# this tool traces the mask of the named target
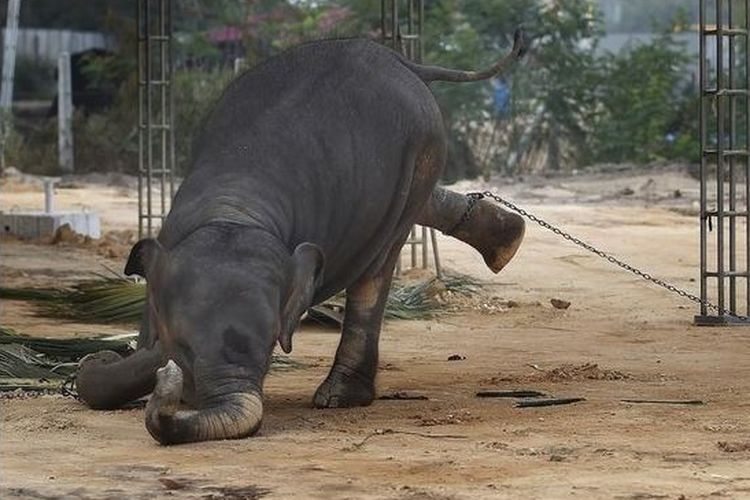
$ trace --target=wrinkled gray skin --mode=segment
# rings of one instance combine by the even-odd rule
[[[257,432],[262,416],[262,385],[276,341],[289,353],[292,334],[304,310],[346,288],[347,302],[341,340],[331,372],[315,393],[314,404],[319,407],[367,406],[374,399],[380,327],[395,261],[412,225],[418,222],[450,233],[478,249],[491,269],[498,271],[512,258],[523,236],[523,221],[483,201],[468,220],[458,224],[468,204],[464,197],[435,187],[446,156],[446,135],[441,114],[427,84],[432,80],[473,81],[493,76],[522,54],[523,37],[517,34],[514,52],[482,74],[414,65],[384,46],[364,40],[333,40],[303,45],[266,62],[233,81],[209,116],[195,145],[193,169],[180,188],[157,240],[142,240],[133,248],[125,273],[145,276],[148,284],[148,300],[137,353],[123,360],[107,351],[90,356],[81,363],[77,383],[82,398],[93,408],[112,408],[152,392],[146,411],[146,426],[155,439],[164,444],[244,437]]]

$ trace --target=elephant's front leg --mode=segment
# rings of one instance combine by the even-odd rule
[[[94,409],[116,409],[129,402],[149,394],[153,389],[156,382],[156,372],[162,361],[161,349],[158,342],[150,348],[141,348],[131,355],[123,358],[113,351],[102,351],[88,355],[81,360],[76,377],[76,386],[80,397],[88,406]]]
[[[524,219],[486,200],[478,200],[474,206],[468,197],[442,188],[435,189],[417,221],[418,224],[437,229],[470,245],[481,253],[488,267],[496,273],[503,269],[514,256],[523,239],[525,228]]]
[[[320,408],[333,408],[363,406],[369,405],[375,397],[375,380],[378,363],[378,345],[384,310],[390,287],[394,268],[394,258],[389,258],[382,270],[372,277],[364,277],[347,289],[347,296],[342,336],[333,365],[328,376],[315,392],[314,405]]]

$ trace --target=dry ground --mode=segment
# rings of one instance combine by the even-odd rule
[[[379,394],[407,391],[429,397],[421,401],[377,401],[368,408],[329,410],[311,409],[310,398],[331,363],[338,336],[334,332],[307,328],[297,334],[293,358],[307,367],[270,374],[266,386],[266,419],[257,438],[160,448],[143,427],[142,408],[98,413],[60,396],[0,400],[0,496],[7,498],[353,498],[416,499],[483,498],[750,498],[750,450],[750,400],[750,328],[708,329],[690,325],[696,307],[634,278],[532,226],[516,260],[498,276],[491,275],[471,249],[444,237],[440,241],[445,266],[489,281],[485,304],[432,321],[387,322],[382,337]],[[695,182],[674,171],[648,182],[648,175],[506,185],[502,189],[538,213],[681,286],[696,290],[698,238],[694,212]],[[83,248],[7,243],[2,248],[3,281],[10,284],[56,284],[121,262]],[[560,396],[584,397],[587,401],[568,406],[519,410],[508,400],[475,398],[479,389],[533,389]],[[32,334],[56,335],[92,332],[92,326],[45,323],[18,303],[5,303],[2,323]],[[106,227],[123,228],[107,218],[106,199],[113,197],[116,221],[133,199],[126,188],[89,187],[61,191],[61,200],[83,200],[104,211]],[[622,403],[626,398],[703,400],[700,406]],[[2,206],[22,205],[40,194],[31,188],[25,192],[4,193]],[[566,312],[550,307],[550,298],[566,299],[573,304]],[[447,361],[455,353],[466,359]]]

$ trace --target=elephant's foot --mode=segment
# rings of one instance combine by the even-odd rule
[[[458,226],[450,235],[455,237],[467,243],[480,252],[486,264],[493,272],[498,273],[512,260],[521,244],[525,233],[525,224],[523,218],[505,210],[491,202],[483,200],[479,200],[466,221]]]
[[[503,269],[514,257],[523,239],[525,228],[524,220],[518,215],[509,212],[487,200],[472,201],[466,196],[441,188],[436,188],[417,222],[422,225],[435,228],[470,245],[479,251],[488,267],[496,273]]]
[[[370,405],[375,396],[374,378],[365,376],[340,365],[334,365],[326,380],[318,387],[313,400],[315,408],[344,408]]]

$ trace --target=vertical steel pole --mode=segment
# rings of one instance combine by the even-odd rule
[[[151,26],[152,22],[151,15],[151,0],[145,0],[145,54],[146,86],[145,90],[146,94],[146,144],[147,150],[146,161],[146,176],[147,230],[147,237],[153,237],[153,231],[152,196],[153,174],[153,139],[152,130],[153,108],[152,93],[153,72],[152,49],[151,45],[152,39]]]
[[[746,310],[745,314],[750,316],[750,155],[745,156],[745,199],[746,203],[745,232],[745,261],[746,281]],[[745,84],[746,93],[745,100],[745,149],[750,151],[750,6],[750,2],[746,2],[745,9],[745,28],[747,32],[745,39],[745,48],[744,61],[745,75],[746,79]]]
[[[167,102],[166,88],[167,90],[166,53],[167,44],[166,37],[166,0],[159,0],[159,27],[158,31],[159,51],[159,83],[160,97],[159,101],[160,109],[160,139],[159,143],[160,149],[160,164],[159,173],[160,195],[160,209],[161,223],[162,225],[167,210],[166,206],[167,196],[166,192],[168,167],[167,162],[168,144]]]
[[[139,143],[138,164],[138,216],[139,238],[144,238],[143,211],[143,176],[144,164],[143,159],[144,143],[143,139],[144,123],[143,102],[144,104],[143,83],[145,77],[143,69],[143,63],[144,57],[143,53],[142,30],[142,9],[144,0],[136,0],[136,24],[137,36],[136,40],[138,101],[138,139]]]
[[[424,55],[423,41],[424,27],[424,0],[418,0],[419,2],[418,8],[419,14],[418,33],[418,45],[417,62],[422,62]]]
[[[388,36],[387,27],[387,9],[386,0],[381,0],[381,38],[383,44],[387,45]]]
[[[170,167],[169,174],[169,192],[170,206],[175,194],[174,184],[175,180],[176,157],[175,154],[175,121],[174,117],[173,66],[172,39],[173,27],[172,23],[173,15],[173,1],[167,0],[168,4],[167,13],[167,35],[169,38],[169,47],[167,51],[168,63],[168,76],[169,80],[168,91],[169,121],[169,156],[170,158],[169,163]]]
[[[724,221],[724,159],[725,149],[724,145],[725,133],[724,99],[722,95],[724,88],[724,53],[723,0],[716,0],[716,24],[717,30],[716,34],[717,54],[717,92],[716,96],[717,118],[718,123],[716,168],[717,184],[717,261],[718,305],[720,309],[725,309],[725,274]]]
[[[732,313],[737,313],[736,278],[737,265],[736,256],[736,206],[735,157],[731,156],[729,160],[729,210],[730,214],[729,219],[729,308]],[[736,142],[736,97],[731,93],[735,88],[736,61],[735,56],[735,36],[729,36],[729,56],[728,93],[725,98],[729,100],[729,150],[735,150]],[[728,27],[731,31],[734,27],[734,15],[733,8],[734,0],[728,0]]]
[[[700,315],[705,317],[708,313],[705,303],[708,298],[707,281],[707,209],[706,193],[707,189],[707,159],[705,154],[707,142],[706,131],[706,101],[707,79],[706,48],[706,0],[700,0],[699,14],[700,20],[700,45],[699,49],[700,55],[700,108],[699,112],[700,128],[700,145],[701,149],[700,166],[700,291],[702,302],[700,309]]]
[[[6,142],[12,127],[12,100],[14,82],[17,42],[20,0],[9,0],[7,7],[6,26],[3,39],[3,55],[2,72],[0,86],[0,171],[5,169],[5,154]]]
[[[73,117],[71,70],[71,60],[69,52],[62,52],[58,58],[58,158],[59,168],[66,173],[72,173],[74,169]]]
[[[434,262],[437,276],[440,280],[443,277],[440,258],[438,250],[438,245],[436,231],[433,229],[431,229],[431,240],[433,248]]]
[[[159,104],[158,109],[159,147],[158,151],[159,155],[159,166],[156,170],[159,181],[159,201],[160,215],[163,217],[167,210],[167,200],[165,190],[167,182],[166,172],[167,168],[167,108],[166,103],[167,97],[166,93],[167,89],[166,84],[166,71],[164,71],[166,60],[164,36],[164,0],[157,0],[157,6],[159,13],[159,17],[157,21],[156,39],[158,43],[157,47],[159,55],[159,73],[158,77]]]
[[[392,48],[397,51],[399,50],[398,30],[399,24],[399,0],[391,0],[391,32]]]
[[[414,6],[414,0],[407,0],[408,4],[407,14],[408,18],[407,20],[408,26],[408,56],[410,60],[415,60],[416,52],[415,40],[413,37],[415,31],[414,26],[415,17]]]

